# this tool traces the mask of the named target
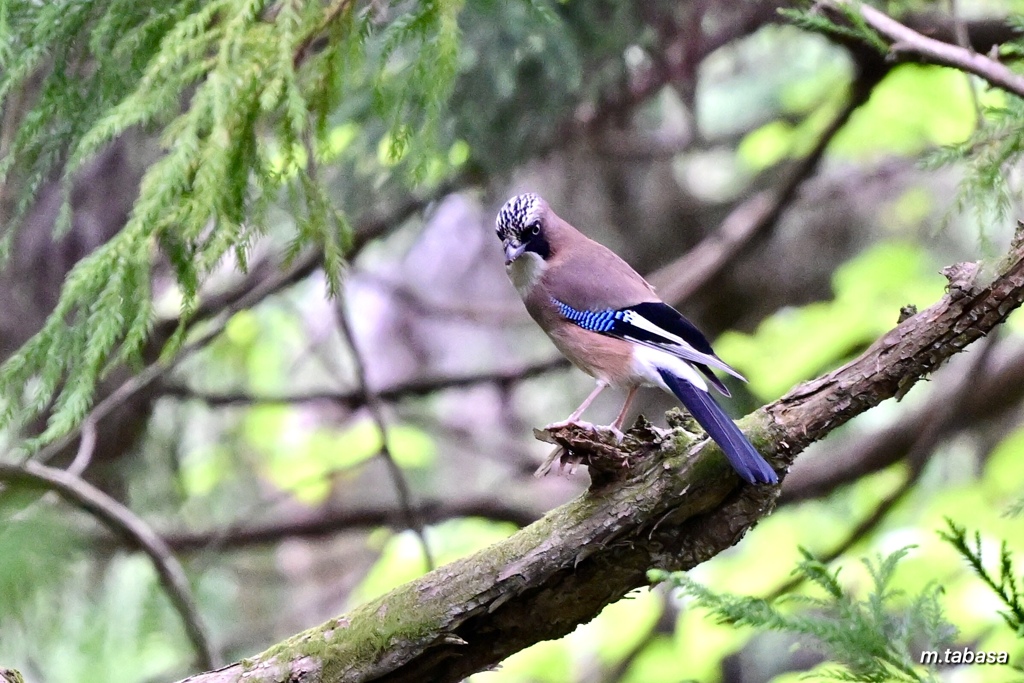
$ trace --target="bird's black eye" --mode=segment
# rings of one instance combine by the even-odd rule
[[[541,229],[538,221],[529,226],[529,231],[531,235],[535,236],[539,234]]]

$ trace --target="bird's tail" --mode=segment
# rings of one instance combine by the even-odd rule
[[[709,393],[678,377],[667,370],[659,369],[658,372],[672,392],[721,448],[732,466],[742,479],[750,483],[777,483],[778,477],[771,467],[754,448],[731,419],[715,401]]]

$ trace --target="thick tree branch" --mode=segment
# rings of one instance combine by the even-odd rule
[[[619,445],[611,435],[566,428],[551,436],[589,461],[593,484],[586,494],[552,512],[508,539],[470,557],[442,567],[346,615],[298,635],[249,660],[221,670],[186,679],[194,683],[245,681],[456,681],[540,640],[560,637],[597,615],[604,606],[646,582],[647,568],[686,569],[703,562],[734,543],[775,505],[778,488],[741,486],[712,442],[696,442],[679,429],[663,434],[641,421]],[[972,341],[987,334],[1024,300],[1024,230],[1019,232],[997,277],[985,288],[974,283],[977,269],[963,267],[940,302],[899,324],[853,362],[795,390],[740,422],[756,446],[782,470],[809,444],[883,400],[902,393]]]
[[[932,398],[922,407],[900,417],[898,422],[833,449],[829,454],[799,462],[787,478],[779,503],[793,503],[825,496],[841,486],[889,466],[907,456],[934,414],[950,403],[949,395],[957,381],[970,380],[972,390],[956,403],[956,411],[945,425],[948,431],[968,429],[982,422],[1000,417],[1024,400],[1024,346],[1003,344],[1015,348],[999,350],[983,370],[973,377],[949,378],[931,389]]]
[[[916,485],[932,455],[949,429],[949,425],[959,410],[964,398],[974,391],[974,379],[985,366],[998,338],[998,329],[982,342],[971,360],[971,366],[960,379],[953,392],[944,394],[944,400],[929,413],[906,457],[910,470],[901,485],[880,500],[870,514],[849,530],[846,536],[825,553],[816,553],[817,560],[826,563],[832,563],[870,533],[885,519],[889,512],[909,494]],[[789,592],[805,581],[806,575],[799,575],[781,586],[771,594],[773,598]]]

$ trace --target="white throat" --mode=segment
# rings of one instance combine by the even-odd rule
[[[546,268],[546,263],[536,252],[525,252],[505,267],[510,279],[521,297],[525,298],[533,287],[540,279]]]

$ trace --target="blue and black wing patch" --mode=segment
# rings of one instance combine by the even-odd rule
[[[615,310],[608,309],[599,311],[578,310],[556,299],[552,299],[562,316],[582,328],[590,331],[620,336],[616,332],[620,330],[626,325],[625,314],[627,309]]]
[[[689,321],[671,306],[662,302],[646,302],[624,308],[593,311],[576,309],[556,299],[551,299],[562,316],[582,328],[594,332],[627,340],[664,351],[692,363],[703,374],[725,395],[730,395],[724,384],[709,368],[716,368],[742,379],[741,375],[716,356],[706,337]]]

